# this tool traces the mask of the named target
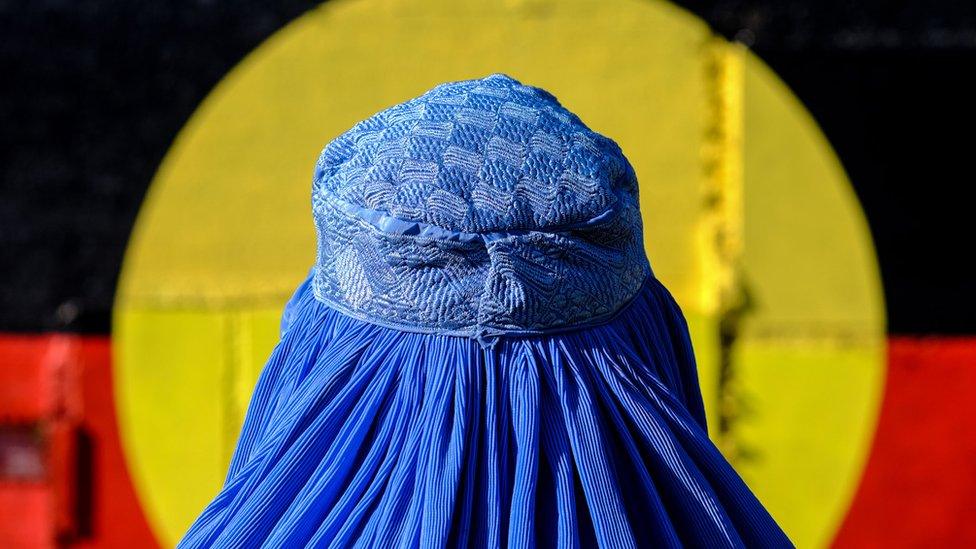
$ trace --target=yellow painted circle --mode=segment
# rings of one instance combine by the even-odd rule
[[[275,340],[280,307],[314,261],[314,234],[309,203],[312,166],[321,146],[360,119],[442,82],[502,72],[550,90],[594,129],[618,140],[639,174],[648,251],[657,274],[675,293],[692,327],[710,420],[717,416],[717,322],[728,300],[723,287],[747,287],[754,305],[741,324],[738,343],[726,352],[736,369],[724,413],[734,413],[735,465],[800,547],[828,544],[847,507],[861,470],[874,425],[883,379],[884,308],[873,248],[851,187],[824,137],[787,88],[755,57],[714,37],[702,22],[670,5],[653,1],[512,0],[496,2],[340,0],[327,3],[282,29],[236,66],[207,98],[177,138],[153,182],[126,254],[113,326],[118,406],[126,456],[149,520],[163,543],[174,544],[221,484],[253,383]],[[714,193],[724,197],[716,210]]]

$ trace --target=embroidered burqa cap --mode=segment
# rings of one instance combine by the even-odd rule
[[[550,94],[499,74],[481,79],[448,83],[364,120],[326,145],[314,169],[312,200],[318,243],[316,263],[284,308],[280,338],[257,382],[223,486],[189,529],[179,547],[606,547],[788,547],[791,543],[708,438],[693,353],[684,317],[670,294],[653,275],[643,251],[636,174],[615,142],[590,130]]]
[[[499,74],[482,79],[449,83],[366,119],[327,145],[316,166],[312,202],[320,241],[314,286],[317,297],[344,311],[369,320],[404,327],[464,335],[542,331],[597,322],[612,315],[634,296],[650,270],[643,251],[636,176],[616,143],[592,131],[547,92]]]

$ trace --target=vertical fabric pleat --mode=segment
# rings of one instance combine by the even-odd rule
[[[708,438],[686,321],[666,289],[650,278],[632,303],[607,324],[536,336],[502,337],[491,347],[469,338],[399,331],[348,317],[315,300],[307,282],[296,291],[282,316],[281,336],[256,385],[224,485],[189,529],[179,547],[515,547],[789,547],[790,542]]]
[[[530,354],[523,350],[513,368],[508,389],[509,408],[512,414],[512,451],[515,463],[514,467],[512,496],[510,500],[508,522],[508,547],[536,547],[534,530],[536,489],[538,482],[539,440],[539,380],[537,364],[532,363],[529,358]]]

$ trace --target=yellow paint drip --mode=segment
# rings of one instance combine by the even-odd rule
[[[707,114],[703,139],[703,187],[698,246],[704,273],[700,290],[703,310],[721,316],[738,307],[742,299],[740,284],[741,255],[743,246],[743,206],[742,202],[743,174],[742,157],[744,124],[743,119],[743,62],[746,52],[742,46],[729,43],[719,38],[714,38],[708,42],[703,56],[704,76],[707,92],[705,109]]]

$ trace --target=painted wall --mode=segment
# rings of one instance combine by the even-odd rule
[[[69,362],[87,363],[78,431],[103,442],[94,446],[76,476],[92,487],[75,508],[82,526],[61,535],[63,543],[109,546],[172,544],[219,487],[255,378],[275,341],[280,307],[313,261],[314,234],[307,200],[313,163],[322,145],[356,121],[442,81],[504,72],[548,89],[593,128],[616,139],[634,164],[641,184],[645,237],[654,270],[674,292],[691,322],[712,436],[799,546],[902,546],[970,539],[975,535],[969,517],[976,449],[955,442],[971,432],[972,338],[918,339],[918,334],[974,333],[956,312],[958,302],[928,320],[903,294],[913,279],[889,244],[901,226],[889,220],[892,197],[878,199],[865,151],[840,158],[831,143],[838,140],[851,150],[848,129],[833,119],[826,136],[818,125],[825,101],[794,93],[755,52],[769,54],[775,68],[789,51],[773,7],[767,19],[691,5],[712,22],[663,1],[451,2],[445,0],[333,0],[293,19],[309,6],[285,3],[260,14],[224,5],[190,22],[184,8],[101,7],[93,13],[38,9],[20,20],[21,42],[30,45],[29,29],[74,29],[58,36],[89,55],[67,59],[39,55],[32,69],[6,58],[30,83],[6,93],[4,271],[0,330],[86,332]],[[15,504],[25,486],[39,502],[62,489],[54,477],[41,475],[28,484],[0,481],[0,541],[35,535],[54,543],[55,517],[19,521]],[[25,352],[20,336],[0,339],[0,365],[16,379],[45,375],[45,358],[64,337],[33,335]],[[3,428],[43,430],[64,413],[0,417],[0,457],[22,447],[4,443]],[[56,455],[51,444],[38,442],[41,458]],[[129,528],[106,527],[124,515]],[[935,210],[930,226],[945,228]]]

